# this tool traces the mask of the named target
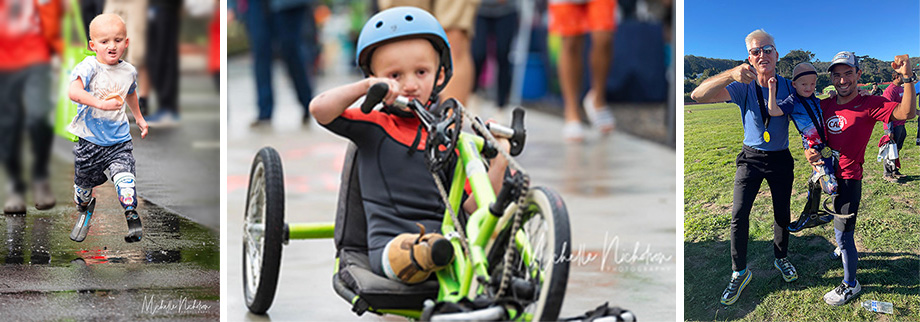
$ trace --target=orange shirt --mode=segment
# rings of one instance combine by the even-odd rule
[[[18,15],[14,15],[9,12],[13,10],[9,1],[0,1],[0,71],[16,70],[40,63],[49,63],[51,54],[50,47],[42,32],[38,11],[33,1],[27,1],[19,2],[19,8],[15,8]]]

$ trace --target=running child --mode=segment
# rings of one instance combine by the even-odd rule
[[[78,64],[71,73],[72,82],[69,89],[69,98],[78,104],[78,112],[67,129],[80,138],[73,150],[75,155],[74,199],[82,219],[76,223],[70,239],[80,242],[85,238],[93,210],[91,206],[93,188],[108,181],[105,173],[107,169],[116,188],[119,200],[124,209],[129,231],[125,238],[126,242],[138,242],[142,236],[142,226],[136,209],[137,205],[135,186],[135,160],[132,153],[133,147],[129,121],[125,111],[125,103],[129,106],[141,133],[141,138],[145,138],[149,128],[139,109],[136,87],[137,70],[131,64],[120,59],[129,45],[124,21],[119,16],[112,14],[102,14],[93,19],[89,27],[90,38],[89,45],[96,57],[88,57]]]

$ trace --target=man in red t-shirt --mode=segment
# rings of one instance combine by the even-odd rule
[[[32,183],[35,192],[32,198],[38,210],[53,208],[56,201],[50,187],[48,167],[54,130],[48,120],[48,116],[53,106],[51,99],[50,59],[52,52],[60,50],[59,30],[60,8],[58,1],[37,1],[0,1],[0,77],[0,134],[0,159],[4,163],[9,180],[9,189],[4,206],[4,214],[22,214],[26,212],[25,196],[26,185],[22,177],[21,152],[24,130],[28,131],[33,152]]]
[[[839,286],[824,295],[824,300],[831,305],[842,305],[862,290],[856,278],[857,253],[853,237],[858,209],[861,197],[861,181],[863,177],[863,164],[867,145],[876,122],[898,121],[912,119],[916,114],[916,98],[913,85],[917,80],[916,76],[911,70],[907,55],[896,56],[892,66],[901,75],[904,82],[904,94],[900,102],[891,102],[879,96],[863,96],[858,93],[858,80],[861,74],[856,57],[852,52],[844,51],[836,54],[828,70],[838,95],[821,101],[822,118],[827,136],[828,146],[839,152],[840,156],[837,171],[838,185],[838,195],[834,201],[835,211],[840,214],[849,214],[849,216],[836,216],[834,220],[834,229],[844,268],[844,280]],[[805,156],[814,164],[821,164],[820,155],[815,149],[808,149]]]

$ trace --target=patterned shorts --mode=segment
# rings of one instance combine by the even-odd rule
[[[75,168],[74,183],[81,188],[92,188],[105,183],[108,179],[104,170],[108,170],[111,176],[125,171],[135,175],[135,160],[132,153],[133,149],[133,145],[132,141],[128,141],[109,146],[100,146],[80,138],[73,150],[75,158],[74,164]]]

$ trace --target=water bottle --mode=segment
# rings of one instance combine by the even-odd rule
[[[893,313],[893,304],[888,302],[884,302],[873,300],[867,300],[862,302],[862,306],[868,310],[873,312],[877,312],[889,314]]]

